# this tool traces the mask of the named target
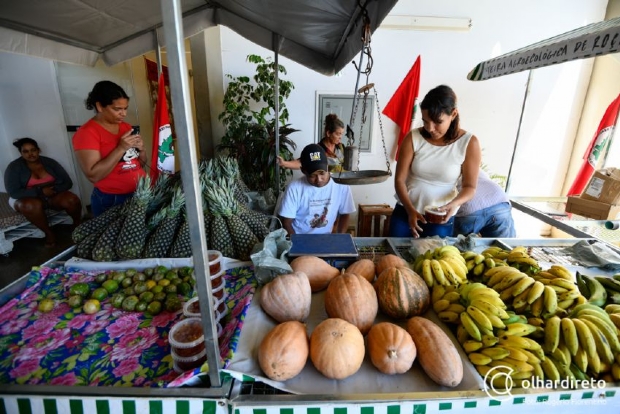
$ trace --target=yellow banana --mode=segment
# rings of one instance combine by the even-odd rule
[[[441,266],[438,260],[432,258],[430,262],[433,275],[436,282],[444,286],[446,286],[450,284],[444,274]]]
[[[573,320],[577,333],[579,341],[580,347],[584,348],[585,352],[588,357],[589,364],[593,360],[598,361],[598,369],[600,369],[600,361],[596,353],[596,346],[593,335],[586,324],[579,319],[575,318]]]
[[[598,353],[601,362],[608,364],[612,364],[614,361],[614,355],[609,344],[607,340],[603,334],[594,323],[589,320],[585,319],[580,319],[587,325],[591,333],[595,343],[597,353]]]
[[[484,262],[482,263],[476,264],[473,268],[473,274],[474,276],[478,276],[482,275],[486,268]]]
[[[576,354],[574,355],[572,359],[575,364],[581,371],[586,372],[588,367],[588,359],[587,354],[584,348],[580,347],[579,347]]]
[[[570,362],[568,363],[564,363],[564,361],[561,361],[557,359],[553,356],[549,356],[548,358],[556,367],[561,378],[564,379],[566,378],[571,379],[576,379],[574,375],[570,369]]]
[[[499,252],[501,252],[503,249],[501,247],[497,246],[489,246],[482,251],[481,254],[485,255],[486,254],[493,256]]]
[[[562,287],[568,290],[577,290],[578,288],[576,284],[570,280],[568,280],[560,278],[555,278],[550,281],[551,286],[552,285]]]
[[[611,367],[611,373],[614,380],[615,381],[620,381],[620,364],[616,362],[614,362]]]
[[[486,285],[490,288],[494,288],[495,285],[504,279],[507,275],[519,273],[517,269],[507,266],[501,267],[502,266],[489,269],[484,273],[485,278],[488,278]]]
[[[526,257],[518,257],[513,260],[510,260],[510,255],[507,259],[508,262],[515,263],[523,263],[525,264],[536,268],[540,268],[540,267],[537,261],[533,258],[528,256]]]
[[[582,294],[577,290],[571,290],[573,291],[568,291],[558,295],[558,302],[563,301],[569,301],[567,300],[573,301],[578,298]]]
[[[485,348],[486,347],[491,347],[497,344],[499,340],[500,339],[492,335],[482,335],[482,342]]]
[[[510,374],[511,378],[514,380],[522,380],[529,379],[534,375],[534,371],[532,370],[533,371],[514,372]]]
[[[566,365],[570,364],[571,359],[566,359],[566,355],[561,351],[559,347],[549,354],[557,361],[560,362],[564,365]]]
[[[530,307],[530,311],[534,317],[540,317],[542,313],[544,305],[544,295],[541,295],[532,303]]]
[[[507,357],[500,360],[493,360],[487,365],[494,366],[504,366],[512,369],[517,372],[529,372],[533,371],[533,367],[525,361],[521,361],[513,359],[509,357]]]
[[[596,352],[591,355],[586,352],[587,358],[590,369],[594,374],[598,374],[602,372],[602,369],[603,365],[598,354]]]
[[[620,329],[620,314],[610,314],[610,319],[616,327],[618,329]]]
[[[468,353],[468,357],[471,362],[475,365],[487,365],[493,361],[494,360],[490,357],[481,353],[473,352],[469,354]]]
[[[462,256],[465,261],[473,259],[479,254],[474,251],[470,250],[467,251],[461,252],[461,256]]]
[[[462,312],[466,311],[466,308],[458,303],[452,303],[446,310],[446,311],[453,312],[459,314]]]
[[[609,304],[605,306],[604,310],[609,314],[613,314],[617,313],[620,314],[620,304]]]
[[[536,355],[540,357],[539,355],[542,354],[538,351],[542,351],[541,345],[537,342],[531,339],[526,337],[510,336],[505,336],[499,339],[499,343],[502,345],[511,347],[527,349],[528,350],[535,351]]]
[[[531,364],[539,364],[542,359],[544,359],[544,354],[542,358],[536,355],[532,352],[529,350],[523,349],[519,350],[527,357],[526,363],[527,362]],[[511,357],[513,357],[512,354]]]
[[[527,319],[527,322],[531,325],[538,327],[544,327],[545,322],[542,318],[538,317],[531,317]]]
[[[558,265],[552,265],[550,269],[548,269],[548,272],[552,273],[554,275],[559,278],[563,278],[563,279],[572,281],[576,279],[574,277],[564,266]]]
[[[479,309],[470,305],[466,308],[467,313],[475,322],[479,327],[486,330],[491,331],[493,330],[493,326],[486,314]]]
[[[442,299],[443,299],[443,297],[446,293],[445,287],[439,284],[435,284],[432,288],[431,297],[431,302],[434,303]],[[430,259],[429,261],[429,267],[430,265]]]
[[[478,297],[470,302],[470,306],[473,306],[483,311],[487,316],[492,315],[501,319],[507,319],[510,317],[505,310],[497,306],[492,302],[488,300],[484,300]]]
[[[514,295],[514,291],[513,293],[514,299],[512,303],[512,305],[516,312],[520,314],[524,313],[525,309],[528,307],[527,298],[529,292],[526,290],[517,295]],[[510,290],[515,290],[516,286],[516,284],[512,289]],[[534,280],[533,279],[528,277],[528,279]],[[517,284],[520,283],[519,281]]]
[[[526,336],[536,331],[536,327],[532,325],[525,323],[514,323],[507,326],[505,330],[497,332],[500,337],[506,336]]]
[[[432,271],[431,267],[431,263],[430,259],[426,259],[422,260],[422,276],[425,282],[429,288],[435,287],[434,286],[434,280]]]
[[[459,314],[455,312],[449,311],[441,311],[443,312],[438,312],[437,315],[439,319],[445,322],[452,323],[458,323],[459,319]]]
[[[486,257],[482,254],[477,254],[473,259],[476,265],[481,263],[485,261]]]
[[[462,345],[465,352],[469,354],[469,353],[474,352],[480,350],[484,346],[482,342],[480,341],[470,340],[466,340]]]
[[[618,332],[617,328],[613,325],[610,326],[610,324],[600,318],[590,315],[580,315],[579,319],[583,320],[587,320],[594,324],[603,334],[607,340],[611,348],[614,353],[620,353],[620,340],[618,336]]]
[[[512,293],[514,298],[515,297],[519,295],[525,291],[536,282],[533,278],[527,276],[516,283],[515,287]],[[527,298],[526,296],[525,301]]]
[[[460,278],[457,275],[450,263],[449,263],[444,259],[439,259],[438,261],[443,271],[443,273],[450,284],[457,286],[461,284],[462,282]]]
[[[563,314],[566,310],[571,308],[574,305],[575,299],[570,299],[566,300],[559,301],[559,299],[557,303],[557,308],[560,313]]]
[[[543,306],[546,313],[553,315],[557,310],[557,295],[555,291],[551,288],[549,286],[545,286],[543,296],[544,301]]]
[[[496,266],[496,262],[494,259],[490,258],[485,258],[484,263],[485,267],[489,269],[493,268]]]
[[[545,351],[549,353],[553,353],[559,344],[560,336],[561,319],[557,316],[553,316],[547,320],[544,330],[545,330],[544,341],[544,347]]]
[[[467,275],[468,271],[467,268],[466,263],[455,256],[448,256],[441,259],[449,263],[451,267],[460,281],[460,283],[465,283],[467,280]]]
[[[480,341],[482,340],[482,335],[478,327],[474,321],[467,312],[460,313],[460,320],[462,325],[469,335],[471,337],[475,340]]]
[[[486,377],[489,372],[492,368],[492,367],[484,365],[474,365],[477,371],[483,378]]]
[[[448,300],[442,299],[435,302],[433,304],[433,310],[437,313],[444,311],[448,308],[451,304]]]
[[[439,258],[446,254],[451,255],[455,255],[461,258],[461,252],[458,248],[453,245],[445,245],[435,250],[435,254],[437,254]]]
[[[543,270],[540,271],[536,273],[537,278],[548,279],[548,280],[553,279],[557,277],[553,274],[547,271]]]
[[[479,352],[489,357],[494,360],[497,360],[505,358],[509,356],[510,356],[510,351],[502,347],[491,347],[487,348],[484,348]]]
[[[476,265],[474,261],[474,259],[470,259],[466,261],[466,266],[468,273],[473,272],[473,270]]]
[[[545,358],[540,364],[545,375],[545,379],[549,379],[553,381],[557,381],[561,380],[560,374],[556,366],[550,358]]]
[[[485,288],[474,289],[470,291],[467,300],[471,301],[476,299],[480,295],[493,297],[495,298],[499,298],[500,294],[494,290],[485,286],[483,287]],[[500,301],[502,308],[505,308],[505,305]]]
[[[545,379],[545,375],[540,362],[539,362],[535,364],[531,364],[533,367],[533,374],[534,376],[543,380]]]
[[[453,291],[445,294],[442,299],[449,301],[451,303],[458,303],[461,297],[460,293],[457,291]]]
[[[571,356],[570,352],[565,344],[562,339],[561,339],[557,349],[560,352],[562,352],[564,361],[568,361],[566,365],[570,365],[571,360],[572,358],[572,354]]]
[[[530,305],[543,294],[544,290],[544,284],[543,284],[539,281],[535,281],[535,283],[530,287],[526,301]]]
[[[527,362],[528,360],[528,355],[524,352],[525,350],[513,347],[507,346],[501,346],[505,349],[509,351],[509,356],[514,359]]]
[[[528,277],[527,275],[521,272],[513,272],[504,277],[499,283],[495,284],[492,288],[500,293],[514,285],[522,279]]]
[[[572,319],[568,318],[561,318],[561,327],[562,337],[567,348],[572,356],[575,356],[579,347],[579,343],[577,333]]]
[[[457,325],[456,335],[457,341],[461,344],[470,339],[469,333],[467,331],[462,324],[458,324],[460,325]]]

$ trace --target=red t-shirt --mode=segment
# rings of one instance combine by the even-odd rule
[[[95,183],[94,186],[104,193],[115,194],[125,194],[134,192],[139,178],[145,175],[145,172],[141,166],[139,160],[139,154],[135,149],[130,149],[119,159],[117,164],[109,175]],[[74,135],[72,140],[74,151],[83,150],[98,150],[102,159],[106,157],[115,149],[123,135],[132,128],[130,124],[122,122],[120,125],[118,134],[112,134],[95,121],[91,119],[79,128]]]

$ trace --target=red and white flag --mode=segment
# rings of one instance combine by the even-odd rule
[[[418,110],[418,100],[421,65],[421,58],[419,55],[414,64],[384,109],[383,114],[390,118],[399,126],[400,130],[397,143],[399,148],[402,141],[411,128],[414,119]],[[396,158],[398,160],[398,151]]]
[[[588,183],[594,172],[598,162],[606,158],[611,142],[620,107],[620,94],[608,107],[600,122],[596,133],[593,137],[583,157],[584,161],[572,185],[568,191],[567,196],[577,196],[581,194]]]
[[[153,144],[150,175],[153,182],[156,180],[160,172],[172,175],[175,171],[175,164],[172,131],[169,117],[168,108],[165,91],[164,76],[163,72],[159,75],[158,88],[158,94],[154,120],[153,139]]]

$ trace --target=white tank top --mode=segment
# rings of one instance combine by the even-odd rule
[[[467,148],[472,135],[469,131],[456,141],[446,146],[436,146],[428,143],[421,135],[417,129],[412,131],[412,141],[414,157],[406,182],[409,197],[417,211],[423,214],[425,206],[442,206],[454,199],[458,193],[456,186],[460,177]]]

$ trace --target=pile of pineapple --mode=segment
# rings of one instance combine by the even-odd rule
[[[123,204],[112,208],[95,218],[84,222],[73,231],[72,238],[77,246],[75,255],[81,258],[104,262],[145,258],[180,258],[192,256],[190,230],[185,209],[185,197],[179,173],[172,175],[162,174],[154,184],[148,176],[140,178],[134,195]],[[204,211],[204,234],[210,249],[218,250],[226,257],[247,260],[255,244],[263,240],[268,233],[269,216],[248,208],[247,188],[239,176],[239,168],[236,160],[228,156],[201,161],[199,169]]]

